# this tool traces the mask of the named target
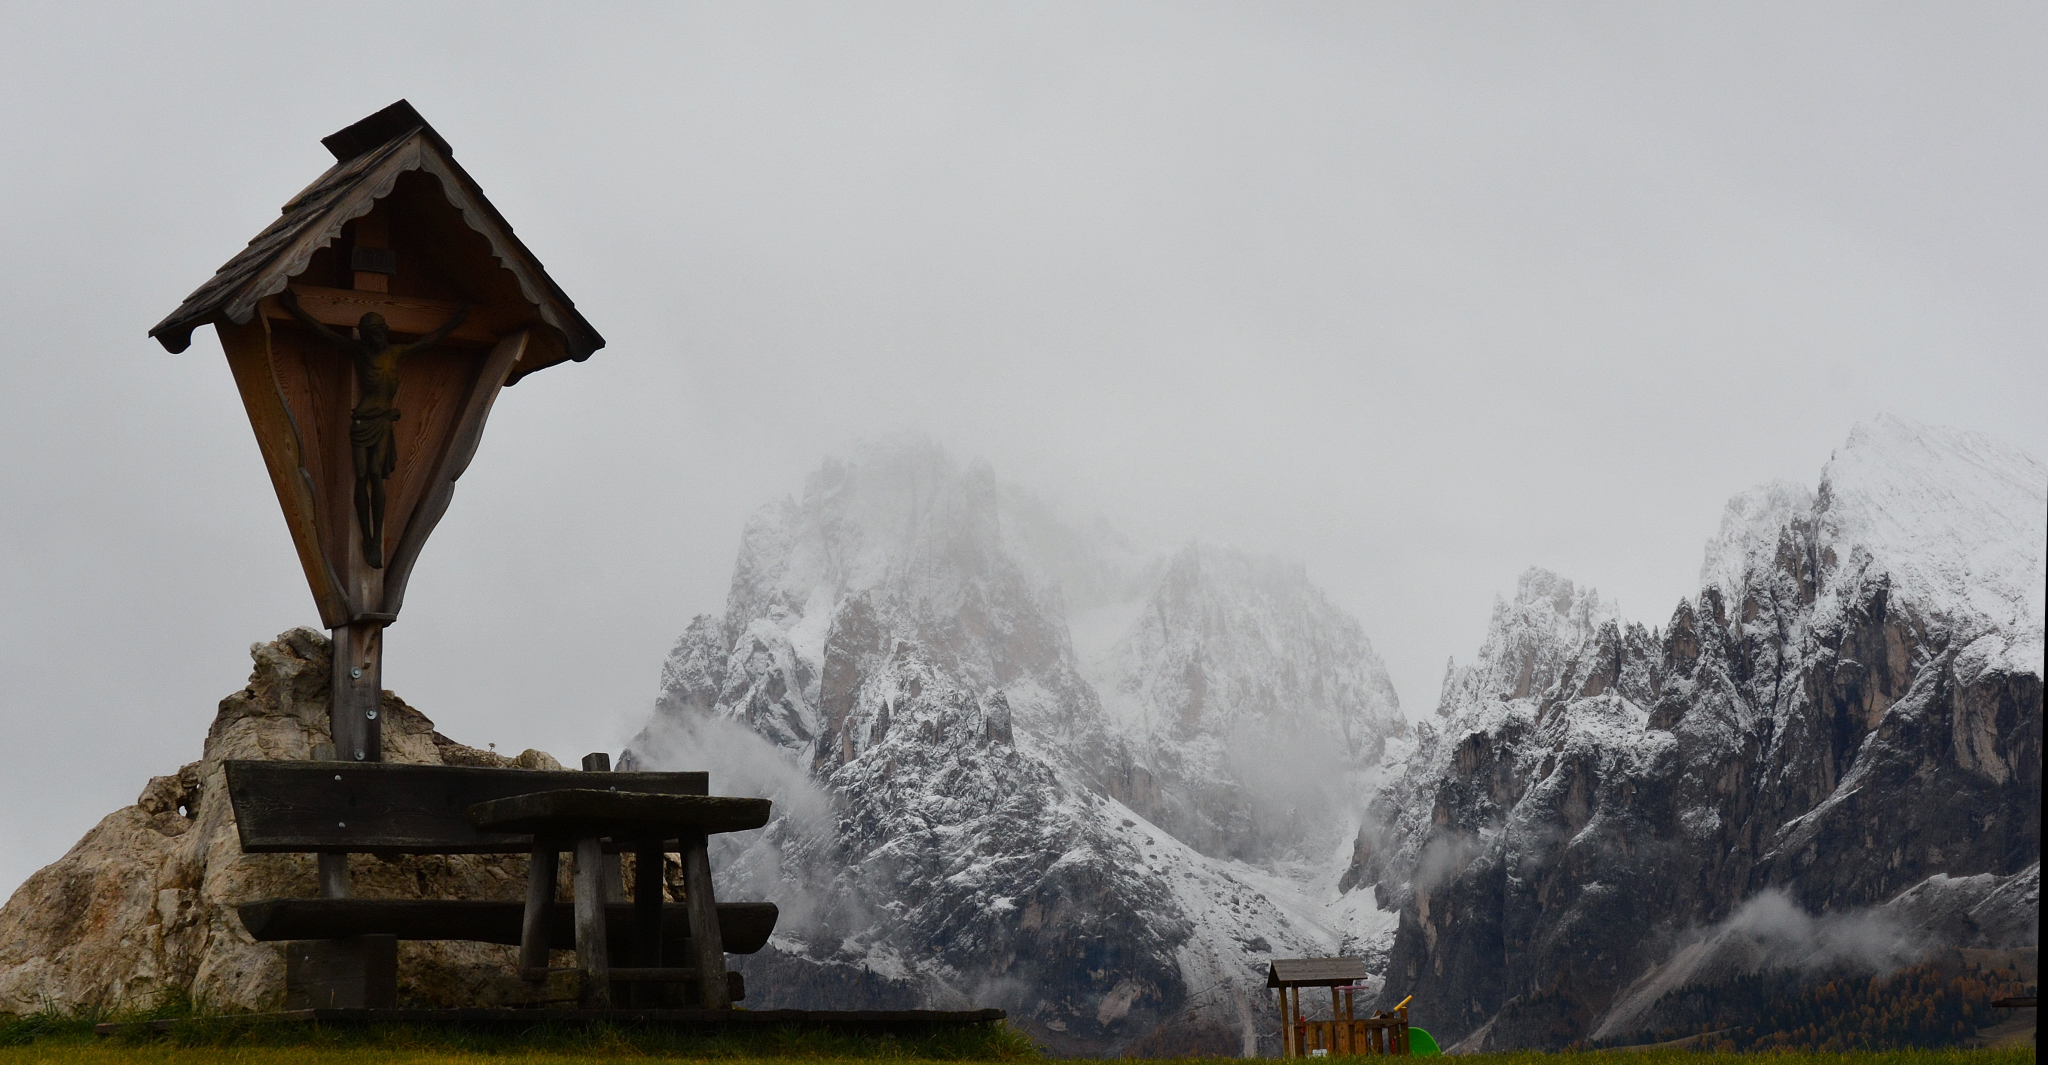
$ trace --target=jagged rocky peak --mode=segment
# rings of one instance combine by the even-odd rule
[[[2043,513],[2048,510],[2048,465],[1987,435],[1884,416],[1859,425],[1825,469],[1815,511],[1822,565],[1839,569],[1830,583],[1846,590],[1854,578],[1886,580],[1893,600],[1925,613],[1931,620],[1966,635],[1989,629],[2039,635],[2044,609]]]
[[[1994,630],[2023,637],[2040,631],[2048,573],[2035,532],[2048,505],[2048,465],[1985,435],[1883,415],[1858,425],[1824,468],[1817,493],[1787,481],[1759,487],[1730,500],[1719,533],[1709,542],[1701,573],[1702,592],[1716,592],[1725,609],[1747,622],[1775,597],[1822,603],[1817,621],[1832,625],[1880,584],[1893,611],[1908,611],[1923,623],[1966,638]]]
[[[745,528],[723,618],[698,617],[675,646],[664,668],[661,709],[712,711],[738,720],[783,747],[845,762],[873,726],[874,711],[917,696],[937,673],[963,691],[1009,690],[1019,724],[1036,737],[1101,737],[1100,707],[1075,673],[1057,585],[1024,569],[1005,547],[1003,493],[986,463],[961,467],[928,439],[902,436],[858,447],[848,458],[830,460],[807,479],[802,495],[763,506]]]
[[[1339,828],[1330,811],[1350,808],[1349,792],[1406,727],[1393,686],[1360,625],[1311,584],[1302,565],[1203,544],[1188,544],[1169,558],[1119,639],[1086,665],[1117,733],[1130,744],[1134,785],[1127,800],[1156,823],[1204,853],[1245,858],[1326,852],[1325,832]]]
[[[888,584],[929,597],[938,608],[961,593],[961,581],[999,569],[1004,558],[993,473],[984,463],[961,469],[936,444],[915,436],[862,445],[849,457],[830,459],[808,477],[801,494],[763,507],[746,527],[727,605],[727,618],[788,618],[793,625],[836,596]]]
[[[1201,544],[1190,544],[1173,555],[1133,624],[1102,659],[1100,672],[1112,683],[1123,729],[1175,739],[1227,735],[1250,726],[1285,734],[1337,739],[1347,758],[1376,761],[1387,737],[1405,729],[1396,693],[1361,626],[1310,582],[1302,565]]]
[[[862,446],[811,476],[800,495],[765,506],[746,527],[723,617],[697,617],[665,663],[659,708],[627,758],[665,768],[711,767],[719,788],[774,796],[779,817],[759,835],[719,842],[721,880],[782,905],[785,915],[768,950],[741,963],[766,1004],[872,1007],[986,1003],[1006,1006],[1031,1033],[1064,1053],[1104,1054],[1152,1037],[1152,1046],[1245,1053],[1263,1036],[1261,953],[1329,954],[1351,930],[1294,880],[1233,859],[1328,854],[1320,837],[1355,804],[1356,774],[1402,726],[1392,689],[1362,630],[1291,566],[1205,545],[1168,553],[1135,547],[1100,520],[1084,521],[918,438]],[[1302,741],[1287,757],[1243,758],[1281,735]],[[1301,772],[1317,758],[1331,763],[1329,775]]]
[[[1679,603],[1661,637],[1576,605],[1577,594],[1549,575],[1530,575],[1512,603],[1501,603],[1476,664],[1449,671],[1437,732],[1425,732],[1401,776],[1378,794],[1347,882],[1369,886],[1401,915],[1387,974],[1388,995],[1417,993],[1419,1021],[1475,1050],[1558,1045],[1658,1015],[1657,997],[1720,964],[1686,945],[1743,941],[1713,932],[1757,899],[1821,916],[1920,909],[1970,883],[1968,912],[2036,892],[2040,842],[2042,547],[2048,536],[2048,477],[2039,461],[1985,437],[1883,417],[1859,427],[1825,467],[1818,492],[1778,483],[1736,497],[1706,552],[1700,593]],[[2029,930],[2001,917],[1949,946],[1999,946]]]
[[[1581,650],[1596,638],[1602,627],[1614,625],[1615,610],[1592,589],[1580,589],[1570,580],[1542,568],[1532,567],[1521,574],[1513,600],[1496,599],[1486,637],[1472,666],[1448,666],[1437,709],[1438,718],[1446,718],[1501,702],[1539,696],[1562,680]]]
[[[1718,591],[1728,602],[1740,602],[1755,576],[1781,570],[1797,575],[1804,561],[1801,555],[1801,523],[1810,523],[1816,493],[1805,485],[1788,481],[1776,481],[1741,493],[1727,502],[1719,531],[1708,542],[1700,573],[1700,588]]]

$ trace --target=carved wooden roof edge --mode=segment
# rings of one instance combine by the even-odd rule
[[[486,238],[497,262],[517,279],[522,295],[560,337],[568,359],[581,362],[606,343],[480,189],[423,121],[373,150],[338,161],[285,205],[279,216],[148,333],[173,354],[187,349],[193,329],[213,321],[248,322],[261,299],[279,292],[309,265],[312,255],[338,238],[344,224],[369,212],[393,188],[402,172],[418,169],[434,174],[448,203],[460,212],[466,224]]]

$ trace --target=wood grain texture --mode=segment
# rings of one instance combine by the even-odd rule
[[[694,966],[699,970],[699,1006],[708,1009],[727,1009],[723,940],[717,915],[713,881],[708,858],[706,837],[699,835],[683,840],[681,860]]]
[[[393,1008],[396,1004],[396,941],[392,936],[370,935],[350,939],[293,943],[286,950],[285,981],[285,1003],[288,1008]]]
[[[293,322],[271,326],[273,364],[280,388],[304,439],[303,460],[314,499],[318,545],[347,605],[343,623],[363,613],[376,610],[382,598],[382,572],[365,566],[354,508],[354,474],[349,429],[355,397],[354,371],[349,353]]]
[[[540,791],[481,802],[469,810],[471,820],[480,830],[573,836],[590,835],[618,836],[647,833],[674,835],[683,832],[716,834],[760,828],[770,820],[772,803],[765,799],[632,791],[622,784],[615,790],[582,786]]]
[[[379,214],[410,187],[431,188],[429,216],[447,230],[483,247],[466,279],[476,288],[496,290],[492,303],[525,320],[539,319],[565,343],[561,356],[580,361],[605,344],[481,191],[441,143],[421,130],[400,134],[380,147],[337,163],[284,206],[282,213],[150,332],[171,352],[184,351],[196,325],[224,320],[243,324],[259,313],[258,301],[306,271],[314,257],[332,246],[350,221]],[[404,290],[407,262],[402,254],[393,289]],[[391,235],[402,249],[413,225],[405,225]]]
[[[459,348],[445,344],[406,356],[401,364],[399,388],[394,402],[402,417],[392,426],[396,445],[396,468],[386,484],[385,540],[395,546],[413,511],[430,486],[486,354],[466,345]]]
[[[1270,962],[1267,987],[1296,986],[1326,986],[1358,983],[1368,979],[1368,971],[1362,959],[1341,957],[1302,959],[1275,959]]]
[[[393,545],[384,576],[382,607],[395,615],[401,608],[410,573],[429,536],[449,507],[456,482],[467,469],[478,448],[488,416],[511,371],[529,349],[534,331],[520,330],[500,340],[483,360],[471,368],[464,379],[462,396],[451,427],[442,439],[439,450],[418,468],[417,478],[402,465],[407,478],[402,511],[393,510],[386,521],[389,529],[400,530]]]
[[[374,934],[392,935],[403,941],[463,941],[514,945],[522,943],[524,904],[510,901],[292,898],[262,900],[239,905],[237,913],[250,935],[259,942],[338,938]],[[718,928],[726,953],[751,954],[761,950],[772,934],[780,912],[773,903],[720,903],[717,907]],[[575,930],[572,902],[552,901],[540,912],[553,950],[571,945]],[[664,942],[672,948],[689,941],[688,908],[682,903],[666,903],[660,908]],[[610,944],[622,948],[631,941],[632,904],[612,903],[606,909]],[[676,949],[664,949],[659,965],[685,956]]]
[[[546,968],[551,945],[556,939],[550,916],[554,909],[559,859],[558,847],[551,845],[540,845],[530,853],[527,891],[521,914],[520,961],[521,970]],[[428,926],[437,930],[446,926],[442,923],[436,922]]]
[[[355,328],[365,313],[377,313],[384,317],[388,328],[397,336],[417,336],[432,332],[465,304],[455,301],[295,283],[288,287],[298,296],[303,309],[316,320],[339,331]],[[448,336],[457,341],[494,344],[507,324],[496,319],[513,317],[509,314],[494,314],[492,308],[472,308],[469,318]],[[261,301],[261,317],[281,321],[292,320],[273,296]]]
[[[381,673],[383,626],[377,623],[355,623],[331,629],[330,731],[339,761],[381,762]]]
[[[530,834],[479,830],[470,820],[467,810],[478,803],[543,790],[589,785],[590,775],[577,772],[380,763],[232,760],[225,763],[230,796],[244,853],[525,853],[534,846]],[[702,795],[708,788],[707,773],[634,773],[607,774],[623,790],[673,795]]]
[[[588,976],[583,989],[589,1005],[593,1008],[609,1008],[611,1001],[607,906],[603,900],[602,851],[596,839],[587,838],[576,841],[573,859],[574,915],[575,949],[578,965]]]
[[[322,547],[318,506],[308,464],[308,448],[296,414],[283,391],[273,363],[271,329],[261,318],[241,327],[222,322],[216,329],[283,513],[301,565],[325,627],[344,624],[351,612],[338,574],[333,570]]]

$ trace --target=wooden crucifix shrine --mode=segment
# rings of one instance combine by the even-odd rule
[[[380,761],[381,634],[400,611],[409,574],[473,455],[498,390],[550,365],[585,359],[604,343],[459,164],[447,142],[402,100],[322,140],[337,162],[284,206],[281,215],[149,333],[173,353],[187,349],[194,328],[211,322],[218,333],[324,625],[334,636],[331,732],[338,760]]]

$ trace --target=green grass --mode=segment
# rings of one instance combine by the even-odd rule
[[[651,1059],[771,1065],[812,1065],[831,1059],[884,1063],[959,1062],[1041,1062],[1042,1054],[1021,1033],[1002,1025],[986,1025],[916,1037],[851,1036],[815,1031],[729,1035],[688,1035],[636,1028],[540,1026],[521,1032],[477,1032],[406,1026],[318,1026],[252,1022],[230,1016],[199,1017],[188,1003],[172,1002],[152,1011],[114,1016],[88,1011],[73,1014],[47,1013],[0,1021],[0,1065],[49,1062],[53,1065],[365,1065],[372,1063],[418,1063],[422,1065],[554,1065],[623,1059]],[[2034,1065],[2036,1053],[2031,1047],[1831,1053],[1778,1052],[1744,1053],[1679,1050],[1493,1053],[1461,1059],[1458,1065]],[[103,1039],[92,1032],[96,1022],[166,1019],[178,1022],[169,1033],[147,1034],[139,1029]]]
[[[122,1063],[177,1065],[222,1062],[262,1065],[306,1062],[336,1065],[376,1062],[479,1063],[505,1059],[534,1065],[639,1058],[721,1062],[816,1062],[827,1059],[875,1062],[1038,1062],[1042,1055],[1026,1036],[1002,1024],[980,1025],[911,1036],[849,1035],[814,1029],[702,1035],[627,1026],[538,1025],[524,1030],[469,1030],[403,1025],[314,1025],[258,1021],[232,1016],[201,1016],[185,1002],[170,1002],[154,1010],[113,1015],[90,1010],[67,1014],[51,1012],[0,1021],[0,1065],[31,1062]],[[169,1032],[154,1032],[139,1025],[105,1038],[94,1033],[96,1023],[173,1020]]]

